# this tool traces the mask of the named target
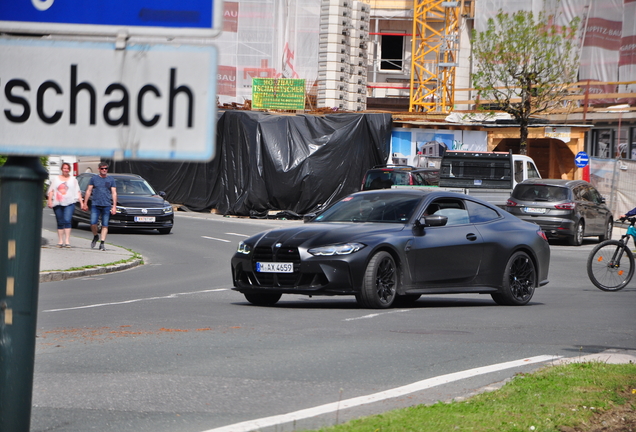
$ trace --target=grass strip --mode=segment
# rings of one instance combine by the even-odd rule
[[[464,401],[440,402],[430,405],[421,405],[393,411],[379,415],[361,418],[336,426],[320,429],[320,432],[415,432],[466,431],[555,432],[595,430],[592,425],[608,421],[603,419],[615,411],[619,422],[636,421],[636,364],[608,364],[600,362],[585,362],[546,367],[530,374],[518,374],[498,390],[477,395]]]
[[[94,264],[77,267],[72,267],[67,269],[61,270],[46,270],[43,272],[66,272],[82,270],[90,269],[95,268],[106,267],[115,265],[124,264],[132,262],[136,260],[140,260],[140,265],[145,265],[142,255],[130,249],[121,246],[117,246],[128,251],[134,255],[124,259],[109,263],[103,264]]]

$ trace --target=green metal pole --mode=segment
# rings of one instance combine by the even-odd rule
[[[30,427],[35,346],[40,254],[42,230],[43,183],[48,174],[42,166],[38,157],[9,157],[5,165],[0,168],[0,432],[28,432]]]

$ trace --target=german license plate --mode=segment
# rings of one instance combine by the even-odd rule
[[[267,262],[256,262],[256,271],[266,273],[293,273],[293,263],[275,262],[277,263]]]
[[[526,207],[525,210],[526,213],[532,213],[545,214],[547,210],[546,208],[542,208]]]
[[[155,222],[155,217],[143,216],[135,216],[134,219],[135,222]]]

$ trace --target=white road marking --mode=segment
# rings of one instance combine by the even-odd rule
[[[104,303],[65,308],[46,310],[41,311],[43,312],[54,312],[74,310],[83,309],[95,308],[99,307],[117,305],[128,304],[145,301],[155,300],[172,299],[176,298],[180,296],[214,292],[225,291],[229,290],[227,288],[223,288],[219,289],[214,289],[191,292],[174,293],[166,296],[144,298],[134,299],[124,301],[116,302]]]
[[[352,321],[356,320],[373,318],[379,316],[392,313],[395,313],[410,312],[410,310],[395,310],[391,311],[387,311],[389,312],[371,314],[359,317],[351,318],[344,319],[344,321]]]
[[[264,428],[292,422],[362,405],[397,397],[467,378],[531,364],[553,361],[562,357],[560,356],[544,355],[486,366],[457,372],[436,377],[417,382],[404,386],[373,394],[331,403],[286,414],[257,419],[208,430],[203,432],[249,432]]]
[[[250,235],[241,234],[237,233],[229,232],[230,233],[226,233],[224,234],[237,236],[244,237],[250,237]]]
[[[202,238],[214,240],[224,242],[228,242],[228,243],[231,241],[223,239],[222,239],[206,236],[201,236]]]

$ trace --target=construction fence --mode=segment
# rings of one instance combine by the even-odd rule
[[[636,207],[636,161],[623,159],[612,159],[590,158],[590,181],[605,198],[608,206],[612,212],[615,219],[630,210]]]

